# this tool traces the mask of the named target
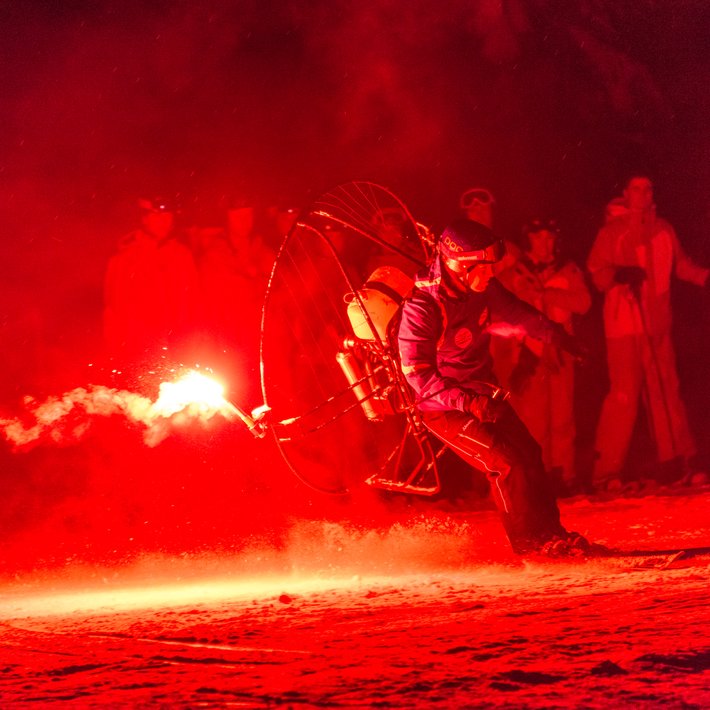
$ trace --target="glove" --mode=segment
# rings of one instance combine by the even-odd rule
[[[502,411],[503,399],[495,399],[486,395],[469,393],[466,407],[467,411],[475,417],[482,423],[494,423],[499,417]]]
[[[510,390],[516,394],[520,394],[524,389],[528,382],[535,373],[540,360],[529,348],[522,346],[518,361],[510,376],[509,384]]]
[[[647,277],[646,270],[639,266],[618,266],[615,271],[614,278],[617,283],[628,285],[635,291],[639,290],[643,281],[645,281]]]
[[[588,350],[580,340],[567,332],[564,328],[560,327],[557,331],[553,340],[553,344],[569,354],[575,362],[582,362],[586,360],[588,356]]]

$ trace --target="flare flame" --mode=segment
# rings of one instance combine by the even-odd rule
[[[144,426],[143,439],[148,446],[155,446],[165,439],[176,427],[196,421],[205,424],[218,414],[231,421],[238,409],[224,397],[224,387],[214,379],[200,372],[189,370],[175,381],[160,383],[158,396],[155,401],[134,392],[95,385],[77,388],[59,396],[53,396],[38,404],[31,396],[24,399],[26,411],[23,417],[0,418],[0,431],[8,442],[18,450],[43,441],[59,444],[73,443],[81,439],[90,427],[92,418],[122,415],[130,422]]]

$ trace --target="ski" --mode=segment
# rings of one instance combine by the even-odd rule
[[[633,556],[629,558],[630,566],[633,569],[654,569],[663,570],[671,568],[677,561],[685,559],[685,551],[682,550],[668,555],[639,556]]]
[[[710,547],[691,547],[687,548],[648,550],[637,549],[633,550],[611,549],[599,555],[600,558],[613,559],[625,564],[632,569],[656,569],[660,570],[684,567],[694,563],[695,558],[703,556],[710,555]]]

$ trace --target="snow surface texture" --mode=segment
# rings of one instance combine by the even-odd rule
[[[509,553],[493,512],[434,512],[377,531],[331,523],[295,522],[288,543],[279,550],[245,550],[238,554],[144,559],[130,567],[65,569],[61,575],[26,575],[4,582],[0,592],[0,695],[3,707],[285,707],[470,707],[701,708],[710,706],[710,557],[700,555],[681,568],[631,570],[624,559],[542,563],[517,560]],[[629,548],[701,547],[709,545],[707,489],[679,494],[601,501],[580,499],[562,504],[565,524],[601,542]]]

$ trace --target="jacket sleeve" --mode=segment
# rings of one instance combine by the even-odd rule
[[[575,314],[581,315],[587,312],[591,305],[591,297],[582,271],[572,262],[568,262],[563,269],[563,275],[568,279],[568,286],[564,288],[549,287],[544,289],[543,296],[545,305],[563,309]]]
[[[506,337],[517,337],[528,336],[546,343],[553,343],[559,334],[561,327],[554,323],[538,310],[520,299],[500,284],[497,280],[493,279],[490,283],[488,288],[491,323],[488,328],[489,332]]]
[[[675,274],[677,278],[694,284],[700,286],[706,285],[710,270],[697,265],[685,252],[681,246],[674,230],[668,225],[667,227],[671,235],[673,246],[675,269]]]
[[[614,261],[613,256],[613,236],[609,227],[604,227],[598,233],[588,258],[587,263],[587,267],[591,275],[592,280],[595,286],[599,291],[604,292],[609,290],[618,283],[614,280],[617,265]]]
[[[416,292],[404,302],[398,334],[398,345],[402,371],[406,380],[416,394],[418,403],[426,401],[426,408],[432,410],[453,410],[466,411],[468,396],[465,390],[454,381],[441,375],[437,366],[437,345],[443,331],[443,317],[441,308],[433,298],[420,292]]]

